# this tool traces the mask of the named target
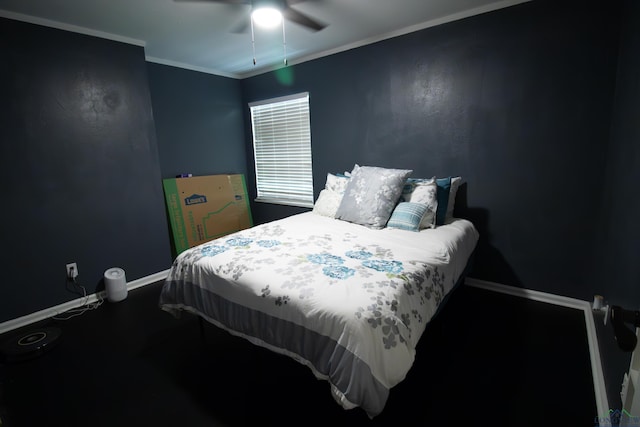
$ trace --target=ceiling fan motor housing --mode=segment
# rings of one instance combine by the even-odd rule
[[[286,4],[284,0],[251,0],[252,11],[261,8],[274,8],[280,11],[282,11],[286,8]]]

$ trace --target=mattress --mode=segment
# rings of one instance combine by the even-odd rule
[[[372,418],[383,410],[391,389],[405,378],[415,360],[415,348],[426,326],[463,273],[477,243],[478,232],[469,220],[455,218],[447,224],[417,232],[386,228],[377,230],[307,212],[247,229],[206,243],[181,253],[173,263],[160,295],[160,307],[178,317],[183,310],[194,313],[219,327],[258,345],[288,356],[309,367],[317,378],[328,381],[333,397],[346,409],[360,407]]]

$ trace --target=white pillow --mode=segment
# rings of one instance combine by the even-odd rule
[[[344,176],[340,176],[329,173],[328,172],[326,181],[325,188],[326,189],[339,194],[343,194],[349,181],[349,177]]]
[[[428,179],[419,179],[415,180],[409,179],[405,185],[403,190],[402,199],[406,202],[423,204],[427,207],[426,211],[422,217],[420,228],[434,228],[436,224],[436,216],[438,203],[437,198],[437,185],[435,177]]]
[[[335,218],[336,213],[342,199],[342,195],[332,191],[326,189],[322,189],[314,205],[312,212],[319,215],[328,217]]]

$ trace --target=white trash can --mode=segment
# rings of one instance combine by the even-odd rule
[[[127,296],[128,292],[125,273],[123,269],[115,267],[105,270],[104,279],[107,298],[109,302],[118,302],[124,300]]]

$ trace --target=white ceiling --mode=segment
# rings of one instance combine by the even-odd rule
[[[238,78],[256,75],[282,66],[284,57],[282,30],[255,30],[255,67],[250,30],[241,34],[231,31],[250,14],[250,5],[230,5],[201,0],[189,2],[169,0],[0,0],[0,16],[73,31],[144,46],[146,57],[148,61]],[[291,7],[328,25],[325,29],[315,33],[285,20],[286,45],[288,64],[295,64],[436,25],[525,2],[530,0],[306,0]]]

